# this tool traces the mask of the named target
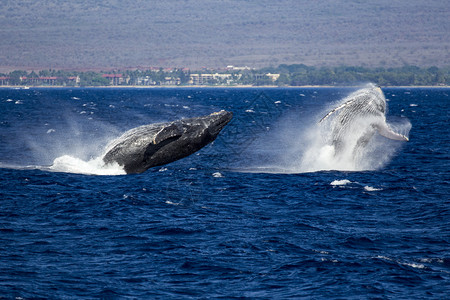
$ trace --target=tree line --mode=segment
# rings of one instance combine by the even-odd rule
[[[30,72],[19,70],[0,75],[3,80],[0,84],[7,85],[48,85],[69,86],[152,85],[173,85],[188,86],[193,83],[189,80],[191,74],[232,74],[227,81],[212,79],[203,85],[218,86],[226,85],[231,86],[243,85],[262,86],[270,85],[283,86],[326,85],[334,86],[353,85],[368,82],[372,82],[381,86],[450,86],[450,67],[439,68],[434,66],[430,67],[406,66],[394,68],[377,68],[350,66],[326,67],[317,67],[300,64],[283,64],[276,67],[270,67],[258,69],[228,70],[203,69],[198,71],[193,71],[186,69],[160,69],[113,71],[106,71],[100,72],[88,71],[42,70],[38,72]],[[117,74],[120,80],[111,80],[111,74]],[[53,81],[38,81],[39,78],[51,78]],[[273,74],[279,75],[275,80]]]
[[[276,68],[267,68],[263,71],[279,73],[281,77],[277,80],[278,85],[298,86],[307,85],[344,85],[355,84],[363,82],[372,82],[382,86],[446,86],[450,85],[450,67],[444,68],[433,67],[423,68],[415,66],[406,66],[395,68],[375,68],[348,66],[330,67],[312,67],[300,64],[282,65]]]

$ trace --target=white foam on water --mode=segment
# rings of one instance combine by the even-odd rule
[[[220,178],[224,177],[220,172],[216,172],[211,175],[216,178]]]
[[[398,260],[393,259],[385,256],[381,256],[379,255],[375,257],[375,258],[387,261],[394,262],[400,265],[406,266],[417,269],[423,269],[427,268],[424,264],[412,262],[405,262]]]
[[[171,205],[178,206],[182,204],[180,203],[176,203],[169,200],[166,200],[165,203]]]
[[[126,174],[123,168],[116,163],[114,164],[107,164],[106,166],[101,157],[100,157],[87,161],[68,155],[64,155],[55,159],[52,165],[48,169],[55,172],[74,173],[80,174],[97,175],[122,175]]]
[[[342,179],[344,180],[335,180],[330,183],[330,185],[335,186],[343,186],[351,183],[351,181],[346,179]]]
[[[421,261],[419,262],[428,263],[436,263],[443,264],[444,262],[445,261],[441,258],[423,258],[419,260]]]
[[[406,263],[400,263],[400,264],[414,268],[421,269],[427,268],[424,266],[426,265],[415,263],[408,263],[404,262]]]
[[[370,186],[365,186],[364,189],[366,191],[372,192],[375,191],[380,191],[383,189],[379,188],[375,188]]]
[[[63,114],[62,117],[64,121],[60,123],[45,122],[42,127],[37,127],[34,131],[26,132],[20,138],[30,151],[28,154],[30,158],[30,163],[25,163],[12,166],[8,168],[28,170],[36,169],[45,171],[97,175],[121,175],[126,174],[122,167],[117,164],[105,164],[102,158],[105,152],[105,145],[119,134],[117,128],[105,123],[97,121],[88,121],[80,122],[79,115]]]

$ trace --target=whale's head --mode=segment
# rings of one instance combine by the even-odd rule
[[[185,131],[185,135],[191,137],[196,136],[201,139],[205,139],[209,142],[215,139],[222,129],[229,123],[232,118],[233,114],[230,112],[223,110],[221,111],[212,113],[212,114],[200,117],[188,119],[181,120]]]
[[[342,116],[349,117],[350,114],[352,118],[357,117],[363,117],[363,118],[371,116],[384,116],[386,112],[386,99],[383,92],[380,87],[372,84],[368,84],[365,88],[359,90],[349,95],[346,99],[345,107],[340,111],[339,115]]]
[[[381,114],[385,114],[386,112],[386,99],[383,92],[379,86],[372,85],[372,86],[368,88],[370,94],[372,92],[371,103],[368,105],[373,104],[372,105],[371,109]]]
[[[230,112],[223,110],[222,111],[216,112],[213,113],[208,116],[205,116],[203,121],[204,121],[208,129],[209,134],[213,136],[217,136],[224,127],[229,123],[232,118],[233,114]]]

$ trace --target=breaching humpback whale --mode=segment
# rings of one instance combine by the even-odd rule
[[[351,94],[342,101],[343,103],[326,114],[319,122],[320,123],[335,113],[335,117],[331,122],[331,143],[334,147],[335,155],[339,155],[347,149],[352,149],[354,156],[358,150],[365,147],[376,132],[385,137],[393,140],[408,141],[408,137],[399,133],[393,131],[386,122],[386,100],[381,88],[369,83],[365,88],[358,90]]]
[[[227,111],[221,111],[205,116],[174,121],[173,122],[152,124],[142,126],[129,130],[110,144],[102,160],[107,164],[115,162],[122,166],[127,174],[132,174],[141,173],[152,167],[167,164],[192,154],[216,139],[219,133],[232,118],[232,113]]]

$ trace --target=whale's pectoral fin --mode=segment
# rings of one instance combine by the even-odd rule
[[[145,153],[146,156],[150,156],[152,155],[160,149],[170,143],[174,141],[175,141],[181,137],[183,133],[182,128],[180,125],[181,124],[173,123],[172,124],[161,129],[155,136],[152,142],[147,147]]]
[[[379,134],[387,138],[394,140],[405,141],[409,141],[409,138],[401,134],[395,132],[390,129],[387,124],[383,124],[382,126],[377,126],[377,131],[378,129]]]
[[[178,138],[183,134],[182,125],[177,122],[175,122],[171,124],[162,128],[155,136],[152,142],[155,145],[159,144],[164,141],[170,139]]]

